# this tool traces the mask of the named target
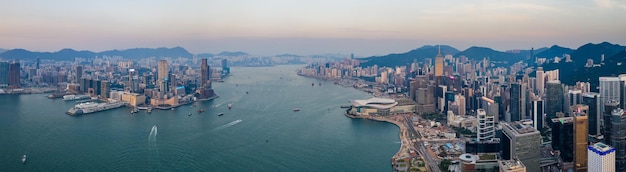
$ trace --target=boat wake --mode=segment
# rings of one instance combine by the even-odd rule
[[[233,121],[221,126],[214,129],[211,131],[216,131],[230,127],[235,125],[243,121],[240,119],[238,120]]]
[[[158,130],[156,125],[155,124],[152,128],[148,137],[149,141],[156,141],[156,138]]]
[[[150,133],[148,137],[148,147],[149,155],[148,159],[149,161],[150,167],[153,170],[157,169],[159,165],[159,151],[156,142],[156,137],[158,133],[158,130],[156,125],[154,125],[151,129]]]

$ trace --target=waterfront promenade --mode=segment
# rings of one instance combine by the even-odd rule
[[[400,148],[392,158],[392,162],[393,161],[410,157],[412,156],[409,154],[410,146],[411,148],[410,140],[407,136],[407,128],[403,123],[404,119],[403,116],[399,115],[382,116],[360,115],[353,115],[346,112],[345,115],[350,118],[357,119],[355,118],[367,119],[371,120],[391,123],[397,126],[400,130],[401,147]]]

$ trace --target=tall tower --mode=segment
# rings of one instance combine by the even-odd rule
[[[596,137],[601,135],[600,129],[601,127],[602,111],[601,113],[600,108],[602,105],[600,102],[600,95],[599,93],[591,92],[587,92],[582,94],[582,104],[586,105],[589,107],[588,116],[589,124],[588,129],[589,135]]]
[[[575,105],[570,108],[570,113],[573,117],[574,121],[574,130],[573,128],[574,136],[574,165],[575,171],[587,171],[587,157],[588,125],[588,115],[587,117],[588,106],[584,105]]]
[[[616,171],[615,166],[615,148],[600,142],[597,143],[589,146],[588,149],[588,161],[589,169],[593,169],[593,171],[600,172],[612,172]]]
[[[612,110],[611,129],[610,136],[604,136],[610,138],[611,145],[616,148],[615,163],[616,167],[615,171],[626,171],[626,114],[624,114],[624,110],[618,108]],[[611,107],[606,107],[609,108]]]
[[[10,88],[20,88],[20,64],[19,62],[16,62],[9,64],[9,69],[8,76],[9,82],[8,84]]]
[[[444,59],[442,55],[441,56],[440,44],[439,46],[438,53],[436,57],[435,58],[435,77],[443,76],[443,69]]]
[[[76,82],[80,82],[79,81],[82,77],[83,70],[82,66],[78,65],[77,67],[76,65]]]
[[[134,93],[138,92],[139,88],[139,80],[137,71],[134,69],[129,69],[129,82],[128,82],[130,86],[129,87],[130,92]]]
[[[551,81],[548,81],[547,85],[546,108],[545,106],[546,115],[546,119],[549,120],[556,117],[556,113],[559,112],[563,112],[563,94],[564,96],[563,88],[559,80],[555,80]]]
[[[539,98],[537,98],[531,102],[530,109],[531,116],[533,120],[533,127],[538,130],[540,130],[545,127],[544,123],[545,123],[544,117],[543,115],[545,114],[544,105],[544,101]]]
[[[207,63],[207,59],[206,58],[202,58],[204,59],[201,59],[201,86],[206,86],[210,80],[210,68]]]
[[[9,83],[9,63],[7,62],[0,62],[0,88],[7,87],[8,87]]]
[[[508,122],[519,121],[523,118],[525,114],[522,114],[522,104],[526,104],[522,100],[522,96],[524,96],[522,93],[522,85],[518,82],[511,84],[510,93],[510,115],[511,113],[510,121],[506,121]]]
[[[619,77],[599,77],[599,90],[601,102],[603,103],[614,100],[619,102],[620,96],[620,81]],[[602,107],[601,111],[605,112],[604,107]]]
[[[157,82],[159,83],[160,89],[162,93],[167,93],[169,92],[168,87],[169,89],[168,82],[169,70],[169,66],[167,60],[159,60],[158,63],[158,80]]]
[[[543,96],[545,88],[545,79],[544,72],[542,67],[538,67],[536,73],[536,88],[535,88],[538,95]]]
[[[477,115],[479,123],[477,136],[477,140],[483,142],[481,141],[486,141],[490,140],[495,137],[494,115],[493,115],[486,113],[486,111],[482,109],[478,109],[477,111]]]

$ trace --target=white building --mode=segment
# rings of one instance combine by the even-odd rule
[[[588,168],[589,172],[615,172],[615,148],[607,145],[601,142],[588,146]]]
[[[483,141],[487,141],[490,140],[495,137],[494,119],[494,115],[490,114],[487,114],[485,110],[483,109],[477,109],[478,124],[477,137],[477,138],[479,142]]]
[[[602,112],[604,112],[604,103],[605,103],[612,100],[619,101],[620,99],[620,82],[622,82],[619,77],[599,77],[599,87],[600,98],[602,106],[600,106]]]

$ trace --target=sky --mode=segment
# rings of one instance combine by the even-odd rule
[[[192,53],[218,53],[222,51],[242,51],[256,55],[273,55],[287,53],[304,55],[323,54],[348,54],[353,53],[357,56],[381,55],[404,52],[426,45],[444,44],[463,50],[473,46],[491,47],[497,50],[526,49],[556,45],[575,48],[587,43],[609,42],[626,45],[626,0],[475,0],[471,1],[463,0],[429,1],[423,0],[321,0],[307,1],[285,0],[183,0],[176,1],[158,0],[112,0],[95,2],[80,0],[22,0],[18,1],[0,0],[0,47],[5,49],[22,48],[34,51],[57,51],[64,48],[97,51],[143,47],[152,48],[182,46]]]

